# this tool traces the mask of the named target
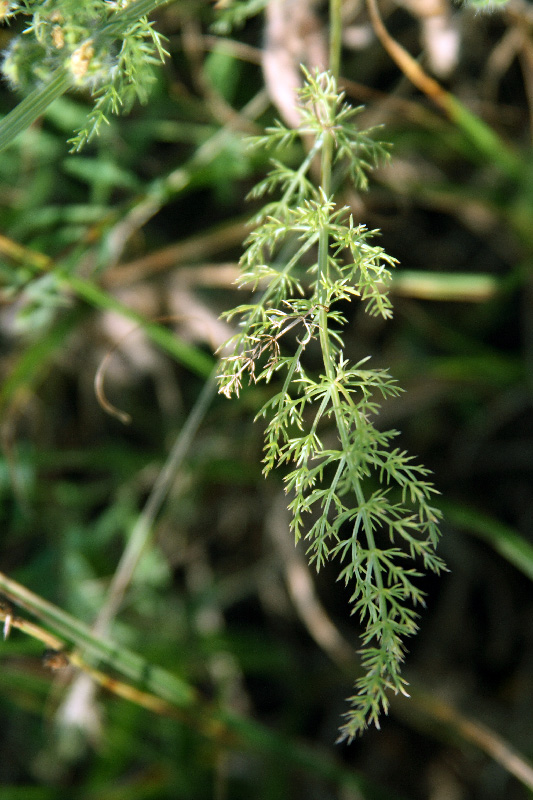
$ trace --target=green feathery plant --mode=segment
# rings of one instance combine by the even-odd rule
[[[12,87],[30,95],[4,121],[0,142],[3,146],[41,114],[52,101],[71,87],[89,92],[93,101],[86,124],[70,141],[73,150],[78,150],[100,132],[103,123],[107,123],[110,114],[128,113],[136,100],[146,103],[150,86],[154,80],[153,65],[162,62],[166,53],[162,44],[162,38],[145,16],[167,0],[21,0],[13,2],[3,2],[0,6],[0,18],[8,20],[19,15],[30,19],[23,33],[13,39],[3,58],[2,71]]]
[[[282,148],[303,134],[313,142],[305,161],[295,170],[277,160],[268,176],[251,193],[256,198],[279,189],[282,198],[267,204],[258,214],[242,260],[241,286],[264,289],[258,300],[225,313],[227,320],[240,316],[239,332],[230,340],[233,352],[222,359],[219,380],[222,394],[239,394],[244,376],[256,382],[282,375],[282,389],[267,401],[257,416],[268,418],[265,437],[265,475],[276,465],[293,465],[285,478],[296,541],[305,536],[311,562],[319,569],[331,558],[341,562],[339,578],[352,588],[352,610],[364,624],[362,662],[365,673],[357,682],[340,738],[350,740],[371,722],[379,726],[379,714],[388,708],[387,690],[407,694],[400,672],[405,653],[405,639],[417,631],[415,606],[423,603],[423,594],[413,581],[421,574],[412,561],[420,561],[426,569],[438,573],[444,565],[435,553],[440,512],[430,504],[435,490],[427,478],[429,470],[414,464],[412,458],[392,444],[398,431],[380,431],[374,424],[380,399],[396,396],[401,390],[385,369],[368,369],[365,359],[351,367],[344,353],[341,329],[345,321],[338,304],[359,297],[370,315],[392,316],[387,287],[395,261],[373,242],[377,232],[355,223],[347,208],[337,208],[331,189],[333,164],[343,165],[359,190],[367,186],[367,172],[387,156],[387,149],[353,124],[359,110],[346,105],[331,73],[305,74],[305,85],[300,91],[302,125],[295,131],[278,124],[252,142],[258,148]],[[313,342],[319,343],[323,365],[323,373],[316,379],[304,365],[304,357]],[[311,166],[320,155],[320,185],[312,183]],[[293,353],[281,348],[290,330],[297,336]],[[329,434],[332,423],[337,434],[335,443]]]

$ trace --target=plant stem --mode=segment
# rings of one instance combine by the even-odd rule
[[[140,17],[144,17],[149,15],[158,8],[165,5],[168,5],[171,0],[137,0],[114,13],[111,19],[99,32],[100,34],[111,35],[118,35],[128,25],[137,21]]]
[[[366,501],[358,474],[357,465],[353,463],[353,453],[350,445],[348,428],[337,386],[333,384],[336,369],[331,349],[328,325],[328,316],[326,288],[329,283],[328,264],[330,231],[326,223],[320,232],[318,255],[317,289],[319,305],[319,321],[320,341],[324,366],[327,377],[332,383],[332,392],[331,396],[335,420],[343,451],[350,465],[351,481],[359,507],[365,507]],[[333,113],[329,111],[330,116],[325,122],[324,139],[321,157],[321,186],[325,199],[329,199],[331,190],[332,162],[334,139],[332,128],[334,124]],[[374,571],[376,585],[379,595],[380,616],[383,621],[387,619],[387,605],[383,595],[383,579],[378,563]],[[372,526],[365,516],[364,529],[369,551],[373,553],[376,548]],[[340,19],[340,6],[337,0],[331,0],[331,23],[333,28]],[[338,63],[340,52],[340,40],[335,37],[329,46],[338,48],[333,54],[333,61]]]
[[[327,308],[328,263],[329,247],[329,227],[325,224],[320,231],[319,237],[318,254],[317,289],[319,308],[319,320],[320,340],[324,365],[327,377],[332,379],[334,375],[334,364],[329,342]],[[333,142],[333,135],[329,129],[325,129],[323,135],[323,142],[321,154],[321,173],[320,177],[324,200],[328,200],[331,188]],[[331,111],[327,108],[329,117],[324,123],[328,126],[333,123]]]
[[[38,88],[25,97],[18,105],[0,121],[0,152],[4,149],[22,132],[31,126],[46,110],[51,103],[66,92],[72,86],[72,77],[66,69],[62,67],[57,69],[49,83],[43,88]]]
[[[0,590],[7,598],[28,611],[54,630],[58,635],[73,643],[94,659],[141,685],[144,689],[181,708],[190,708],[198,704],[199,696],[195,689],[180,678],[159,667],[150,664],[141,657],[119,645],[95,636],[88,627],[61,609],[42,598],[0,572]]]
[[[329,70],[337,81],[340,73],[340,64],[342,37],[342,0],[330,0],[330,26],[329,49]]]

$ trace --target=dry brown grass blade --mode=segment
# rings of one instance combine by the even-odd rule
[[[94,380],[94,387],[95,395],[99,404],[104,411],[121,422],[126,425],[131,424],[132,418],[130,414],[119,409],[110,402],[105,395],[104,384],[105,374],[110,361],[112,357],[129,333],[140,328],[136,326],[118,342],[114,344],[101,361],[96,372]]]
[[[465,741],[471,743],[498,763],[509,773],[513,775],[528,789],[533,790],[533,764],[520,753],[501,736],[485,725],[462,714],[450,704],[426,692],[415,690],[412,694],[411,701],[415,706],[417,712],[421,712],[432,720],[437,722]],[[404,715],[407,703],[402,703]]]
[[[77,651],[68,652],[64,641],[40,626],[14,614],[13,610],[10,605],[5,602],[0,602],[0,621],[4,621],[4,640],[8,637],[12,629],[16,629],[36,640],[41,642],[47,649],[43,655],[43,665],[55,671],[71,666],[80,670],[103,688],[122,698],[148,709],[153,712],[160,714],[175,716],[179,715],[178,709],[155,695],[140,690],[116,679],[99,670],[93,668],[85,662]]]
[[[370,18],[376,34],[385,49],[410,81],[445,111],[447,115],[452,116],[453,111],[449,95],[438,82],[428,75],[402,45],[397,42],[388,32],[382,20],[376,0],[366,0]]]
[[[117,266],[106,272],[102,279],[102,285],[108,289],[126,285],[148,278],[165,271],[182,263],[189,263],[197,261],[202,261],[213,254],[240,245],[247,234],[248,228],[245,221],[239,220],[190,237],[186,239],[129,262]]]

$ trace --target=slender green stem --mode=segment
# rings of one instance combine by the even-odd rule
[[[328,326],[328,315],[325,295],[328,278],[329,228],[325,225],[320,232],[318,258],[318,271],[317,286],[320,306],[319,311],[319,320],[320,340],[325,371],[328,378],[333,381],[335,374],[335,367],[332,354]],[[334,386],[331,396],[335,419],[342,447],[347,459],[351,462],[351,450],[346,422],[338,389]],[[324,135],[324,142],[322,150],[321,171],[321,186],[325,196],[329,196],[331,185],[333,142],[333,134],[328,131]],[[360,507],[365,506],[365,498],[357,472],[356,465],[352,465],[351,472],[353,487]],[[381,572],[378,568],[375,574],[377,588],[380,592],[380,606],[383,616],[386,617],[386,604],[383,598],[383,582]],[[371,551],[375,551],[375,541],[371,524],[367,522],[364,527],[368,545]],[[328,120],[329,125],[334,121]]]
[[[121,9],[114,13],[111,19],[99,32],[104,35],[117,35],[127,26],[132,23],[136,22],[139,18],[147,16],[160,7],[168,4],[173,0],[135,0],[129,4],[123,9]]]
[[[346,420],[342,408],[342,402],[337,388],[335,385],[332,395],[332,403],[334,410],[335,419],[343,450],[350,467],[351,482],[359,507],[362,508],[366,505],[366,500],[358,473],[357,465],[353,461],[353,450],[350,444]],[[379,599],[381,618],[384,620],[387,616],[386,602],[383,596],[383,580],[381,571],[378,567],[375,571],[376,586],[379,592]],[[368,546],[370,551],[374,552],[376,548],[375,540],[373,530],[370,522],[365,519],[364,528]]]
[[[0,121],[0,151],[4,150],[18,135],[32,125],[46,110],[52,102],[62,95],[72,86],[73,80],[71,75],[65,68],[61,67],[54,72],[51,80],[45,87],[34,90]]]
[[[342,0],[330,0],[330,26],[329,49],[329,68],[335,79],[338,80],[340,73],[340,63],[342,39]]]
[[[322,137],[319,137],[296,172],[294,178],[289,184],[280,202],[285,205],[289,205],[295,190],[300,183],[302,177],[306,175],[315,157],[320,151],[323,145]]]
[[[330,233],[328,226],[323,226],[320,232],[318,255],[317,289],[319,306],[319,320],[320,340],[325,370],[328,378],[332,379],[334,375],[334,366],[330,346],[328,330],[327,303],[328,266],[329,244]],[[329,199],[331,187],[333,143],[333,136],[329,130],[325,130],[321,155],[321,186],[325,199]],[[332,124],[332,119],[328,118],[326,125]]]
[[[328,312],[326,306],[326,287],[329,282],[328,263],[330,231],[325,225],[320,232],[318,256],[318,267],[317,286],[319,301],[319,319],[320,341],[325,372],[331,382],[335,379],[335,367],[332,354],[328,326]],[[335,419],[342,447],[348,461],[352,461],[352,456],[347,425],[338,388],[334,385],[331,397]],[[326,130],[324,136],[321,164],[321,187],[326,198],[328,198],[331,190],[332,162],[334,141],[332,131]],[[356,465],[352,463],[350,471],[352,483],[359,507],[365,507],[365,499]],[[383,596],[383,580],[379,565],[375,572],[375,580],[379,595],[380,612],[383,620],[387,617],[386,601]],[[371,523],[366,520],[364,527],[369,550],[374,553],[376,546]],[[332,24],[334,13],[340,20],[340,9],[336,0],[331,0]],[[334,119],[327,119],[328,125],[333,125]],[[337,60],[340,51],[336,51]]]

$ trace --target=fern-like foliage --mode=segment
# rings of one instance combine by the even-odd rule
[[[45,0],[22,0],[9,3],[5,19],[19,15],[27,18],[28,22],[23,34],[14,38],[3,59],[2,70],[11,85],[25,93],[49,82],[59,69],[69,74],[71,86],[90,92],[93,102],[86,124],[70,141],[73,150],[78,150],[101,131],[102,124],[107,123],[110,114],[127,113],[135,101],[146,102],[150,86],[154,79],[153,65],[162,61],[167,54],[162,45],[162,38],[147,19],[146,14],[163,4],[163,0]]]
[[[393,445],[397,431],[382,432],[374,426],[380,400],[397,395],[401,390],[386,370],[369,368],[365,360],[351,366],[343,351],[341,301],[359,299],[371,315],[392,316],[387,287],[396,261],[375,244],[376,232],[354,222],[347,208],[338,208],[328,186],[334,165],[346,171],[359,189],[366,187],[368,171],[388,156],[386,148],[354,124],[359,111],[346,104],[330,73],[306,75],[306,83],[300,93],[302,125],[296,132],[279,124],[251,142],[258,148],[281,149],[303,134],[314,143],[302,164],[294,169],[274,160],[272,171],[251,193],[255,197],[279,192],[280,198],[267,203],[257,216],[242,259],[240,284],[261,292],[258,299],[224,314],[227,319],[239,318],[239,331],[230,342],[232,353],[221,360],[220,391],[228,396],[239,393],[244,379],[269,382],[276,375],[282,387],[257,414],[266,419],[264,473],[282,464],[290,467],[285,479],[296,540],[306,538],[310,560],[319,569],[332,558],[340,563],[339,579],[351,588],[352,611],[362,622],[364,676],[357,681],[340,738],[350,740],[371,722],[379,726],[379,714],[388,708],[387,691],[407,693],[400,669],[405,655],[405,640],[417,630],[416,606],[423,603],[423,594],[416,585],[420,567],[438,573],[444,565],[435,553],[440,512],[430,503],[435,492],[424,467],[416,465],[410,456]],[[319,342],[324,369],[318,378],[305,367],[306,349]],[[322,161],[320,186],[311,179],[311,163],[318,157]],[[292,353],[284,347],[289,331],[296,342]],[[336,441],[331,441],[331,426],[336,428]]]

